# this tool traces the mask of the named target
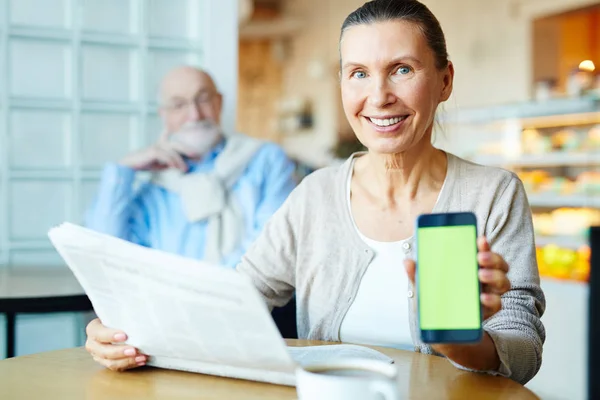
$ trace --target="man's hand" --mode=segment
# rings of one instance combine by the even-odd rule
[[[187,166],[181,155],[191,158],[199,156],[182,143],[167,140],[168,133],[163,132],[158,142],[144,149],[133,152],[124,157],[119,163],[137,171],[155,171],[170,168],[176,168],[187,173]]]

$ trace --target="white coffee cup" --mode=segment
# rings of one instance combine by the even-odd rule
[[[398,379],[397,369],[394,365],[375,360],[353,359],[348,359],[328,363],[316,364],[300,367],[296,371],[296,383],[297,393],[300,400],[400,400],[400,395],[398,388]]]

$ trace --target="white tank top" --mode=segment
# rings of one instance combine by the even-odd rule
[[[409,319],[409,296],[413,295],[408,288],[408,277],[403,264],[403,260],[412,253],[412,238],[395,242],[380,242],[367,238],[361,233],[352,217],[354,227],[362,239],[374,252],[374,257],[363,276],[355,298],[343,320],[340,329],[340,340],[344,342],[392,347],[413,350]],[[347,205],[352,216],[350,197],[353,165],[347,180]]]

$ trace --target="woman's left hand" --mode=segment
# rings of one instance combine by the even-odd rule
[[[501,296],[509,290],[511,286],[507,276],[509,267],[501,256],[491,251],[490,246],[485,237],[481,237],[477,241],[478,254],[477,258],[480,268],[478,272],[479,280],[482,285],[482,292],[480,298],[483,309],[484,320],[489,318],[501,310]],[[432,349],[459,364],[477,370],[497,370],[500,364],[500,360],[494,343],[488,332],[484,331],[482,341],[475,345],[451,344],[431,344]],[[415,270],[415,261],[406,259],[405,264],[408,275],[414,286]]]
[[[477,241],[478,253],[477,257],[480,268],[478,272],[479,280],[482,285],[482,292],[480,298],[483,309],[484,319],[488,319],[501,310],[501,296],[505,293],[510,290],[511,285],[507,275],[509,269],[508,265],[500,255],[492,252],[490,246],[485,237],[480,237]],[[414,286],[416,269],[414,260],[406,260],[405,265],[408,275]]]

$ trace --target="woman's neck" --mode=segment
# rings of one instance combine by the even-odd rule
[[[388,154],[369,152],[361,163],[360,171],[363,176],[363,184],[374,197],[380,199],[384,207],[395,208],[395,204],[404,204],[408,201],[412,202],[422,195],[430,194],[433,190],[439,192],[446,176],[447,166],[447,157],[444,152],[433,147],[429,141],[425,140],[420,146],[404,153]]]

